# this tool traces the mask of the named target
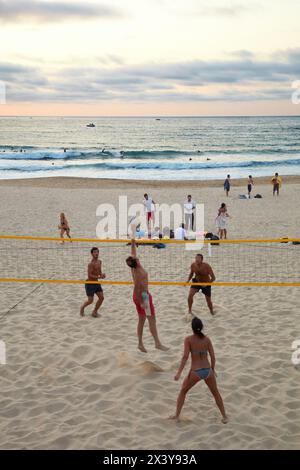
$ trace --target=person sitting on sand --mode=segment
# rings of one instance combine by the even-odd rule
[[[175,229],[174,238],[177,240],[186,240],[187,238],[187,233],[185,229],[185,225],[182,223],[179,227]]]
[[[145,231],[141,229],[141,224],[138,224],[136,227],[135,237],[138,239],[140,239],[145,238]]]
[[[281,187],[282,181],[281,177],[277,174],[279,173],[274,173],[276,174],[272,177],[271,182],[273,185],[273,196],[275,196],[275,192],[279,197],[279,188]]]
[[[216,225],[218,229],[218,235],[220,239],[227,239],[227,219],[229,215],[227,211],[227,207],[225,203],[222,203],[220,208],[218,210],[218,215],[216,218]]]
[[[83,304],[80,309],[80,315],[84,317],[84,310],[88,305],[92,304],[94,299],[94,295],[96,294],[98,298],[94,309],[92,313],[92,317],[98,317],[98,311],[102,304],[104,300],[103,290],[101,284],[95,284],[85,284],[85,288],[87,299]],[[103,279],[107,276],[102,272],[102,263],[99,259],[99,251],[97,247],[93,247],[91,250],[92,259],[88,265],[88,277],[87,281],[98,281],[99,279]]]
[[[138,344],[138,349],[146,354],[147,351],[144,346],[143,341],[143,334],[144,324],[147,316],[150,331],[154,339],[156,348],[165,351],[169,349],[162,345],[159,339],[156,326],[155,311],[151,295],[148,290],[148,273],[142,266],[137,256],[135,240],[131,239],[131,255],[126,260],[126,264],[130,267],[134,284],[133,297],[133,301],[135,304],[138,315],[138,324],[137,328]]]
[[[215,364],[216,363],[214,351],[212,343],[208,336],[203,334],[203,324],[201,320],[195,317],[192,321],[191,327],[192,325],[193,334],[185,338],[184,343],[184,353],[177,373],[174,378],[175,382],[179,380],[183,370],[190,355],[191,355],[191,368],[188,375],[184,380],[182,387],[177,399],[176,414],[171,418],[178,420],[185,401],[186,395],[192,387],[202,379],[204,380],[215,400],[216,404],[220,411],[222,416],[222,423],[226,424],[228,422],[228,418],[226,414],[222,398],[218,390],[216,381]],[[209,354],[210,360],[209,362],[208,356]]]
[[[64,239],[64,234],[66,231],[66,235],[71,239],[70,232],[70,228],[67,220],[64,213],[61,213],[60,216],[60,225],[59,223],[58,228],[60,231],[60,238]],[[64,243],[63,239],[60,243]]]
[[[155,227],[152,233],[152,238],[154,239],[158,239],[162,238],[162,233],[161,235],[160,229],[159,227]]]
[[[195,261],[191,264],[190,273],[187,282],[189,283],[193,277],[192,283],[210,283],[214,282],[216,278],[212,269],[210,265],[203,262],[203,254],[196,254]],[[211,286],[191,286],[188,297],[188,306],[189,310],[188,313],[192,315],[192,308],[194,295],[201,290],[204,295],[209,309],[211,314],[214,315],[214,311],[213,306],[211,299]]]

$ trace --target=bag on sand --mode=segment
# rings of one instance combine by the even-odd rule
[[[213,234],[214,233],[207,233],[205,237],[206,239],[213,240],[219,240],[219,237],[218,236]],[[219,246],[219,243],[213,243],[213,246]]]
[[[158,243],[156,244],[155,245],[154,243],[153,248],[160,249],[166,248],[166,245],[162,243]]]
[[[205,239],[212,239],[210,238],[214,236],[212,232],[207,232],[205,235]]]
[[[253,197],[256,198],[261,198],[263,197],[259,194],[257,194]]]

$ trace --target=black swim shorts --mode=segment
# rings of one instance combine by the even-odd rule
[[[89,297],[92,297],[99,292],[103,292],[102,286],[99,284],[85,284],[86,295]]]
[[[194,289],[199,292],[201,290],[203,294],[207,296],[207,297],[211,297],[211,286],[191,286],[192,289]],[[192,283],[197,283],[198,281],[194,278],[192,281]]]

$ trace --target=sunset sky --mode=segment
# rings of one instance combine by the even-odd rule
[[[238,115],[269,115],[300,114],[300,105],[291,104],[292,82],[300,79],[300,0],[86,0],[47,0],[0,0],[0,81],[6,86],[6,104],[0,104],[0,115]]]

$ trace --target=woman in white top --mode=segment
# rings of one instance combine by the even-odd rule
[[[218,235],[220,239],[227,239],[227,219],[229,216],[226,205],[225,203],[222,203],[221,206],[218,211],[218,215],[216,218],[216,225],[218,229]]]

